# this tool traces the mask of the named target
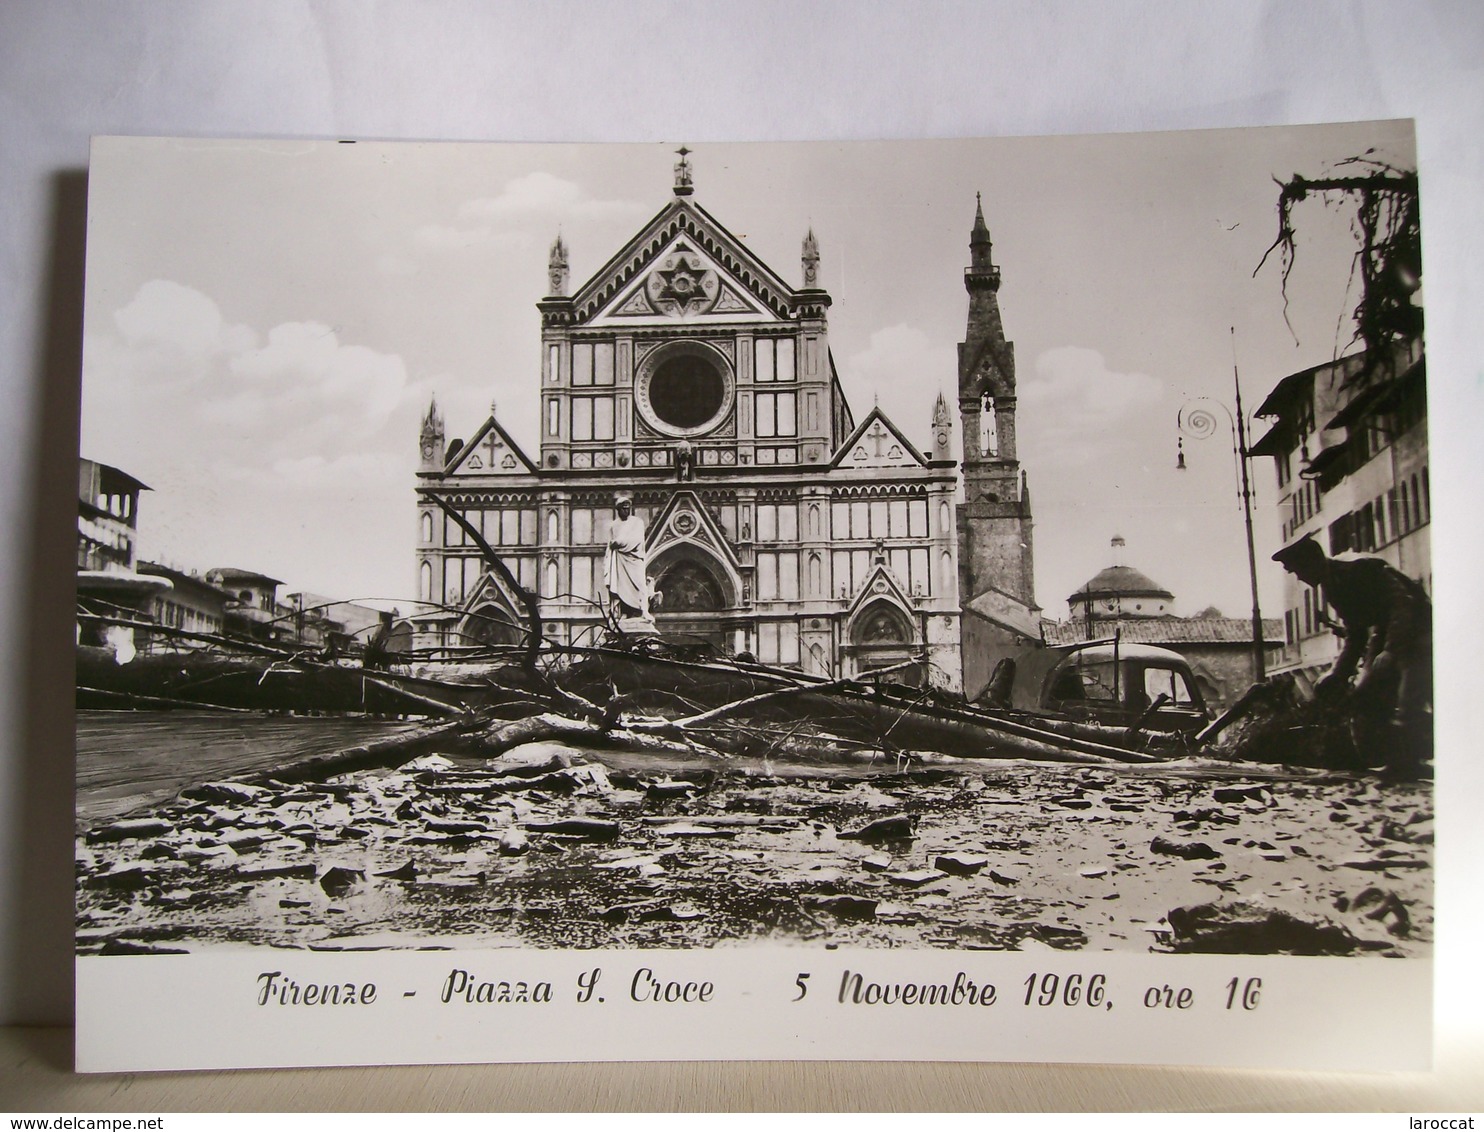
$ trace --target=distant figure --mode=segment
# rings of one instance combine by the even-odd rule
[[[1359,669],[1351,694],[1380,716],[1390,713],[1393,722],[1404,725],[1417,723],[1431,707],[1432,681],[1432,606],[1423,586],[1380,559],[1371,557],[1348,560],[1329,558],[1314,539],[1308,536],[1274,554],[1272,558],[1307,585],[1322,587],[1322,598],[1339,615],[1344,631],[1344,644],[1330,672],[1316,685],[1316,693],[1327,698],[1344,692]]]
[[[615,498],[616,521],[611,525],[609,541],[604,560],[604,577],[613,607],[620,618],[640,618],[647,616],[647,585],[645,563],[645,527],[643,521],[633,514],[632,495],[622,491]]]

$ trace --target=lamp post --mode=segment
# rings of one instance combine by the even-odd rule
[[[1186,403],[1177,413],[1177,470],[1185,470],[1184,435],[1200,441],[1215,435],[1219,421],[1209,406],[1219,408],[1226,415],[1230,426],[1234,458],[1237,464],[1239,489],[1245,527],[1252,606],[1252,644],[1255,679],[1261,681],[1265,679],[1264,641],[1259,599],[1252,515],[1248,446],[1248,432],[1243,410],[1241,390],[1237,367],[1234,360],[1233,373],[1236,413],[1221,402],[1210,398],[1198,398]]]

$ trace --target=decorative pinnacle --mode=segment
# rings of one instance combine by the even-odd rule
[[[674,166],[675,180],[673,192],[677,196],[690,196],[694,190],[691,165],[688,160],[688,156],[692,151],[683,145],[676,152],[681,159]]]
[[[803,284],[805,288],[816,288],[818,284],[818,277],[820,257],[818,243],[811,225],[804,239],[802,247],[802,254]]]
[[[424,434],[432,434],[442,437],[444,426],[443,419],[438,409],[436,401],[436,394],[430,400],[429,408],[422,422],[422,430]]]
[[[548,286],[550,295],[561,297],[566,295],[569,274],[567,248],[559,232],[550,250],[548,266]]]

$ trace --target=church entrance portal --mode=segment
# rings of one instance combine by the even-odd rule
[[[677,644],[706,644],[727,655],[732,652],[732,637],[730,625],[734,603],[729,597],[730,587],[718,571],[694,552],[681,551],[656,562],[656,587],[662,595],[662,604],[654,616],[661,636]]]

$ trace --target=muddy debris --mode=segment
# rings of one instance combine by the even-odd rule
[[[1172,909],[1167,917],[1170,928],[1170,949],[1177,952],[1236,954],[1273,954],[1346,956],[1353,954],[1364,945],[1345,927],[1325,917],[1301,917],[1287,911],[1255,902],[1238,900],[1224,903],[1209,903]]]
[[[80,825],[77,831],[78,948],[95,954],[108,947],[197,948],[230,943],[339,950],[358,947],[507,946],[568,948],[725,946],[748,942],[873,947],[1256,950],[1351,946],[1354,953],[1428,955],[1433,935],[1430,870],[1432,797],[1423,783],[1373,788],[1346,776],[1280,773],[1260,781],[1263,801],[1247,794],[1257,783],[1249,768],[1195,766],[1117,771],[1035,763],[794,762],[743,758],[697,767],[696,756],[636,754],[533,741],[489,757],[450,749],[294,782],[257,778],[241,793],[218,781],[141,812]],[[1147,927],[1183,910],[1269,900],[1292,920],[1191,915],[1158,936]],[[1197,817],[1208,831],[1230,833],[1232,867],[1180,825]],[[1377,884],[1343,885],[1346,862],[1372,862]],[[1214,802],[1215,789],[1241,790],[1241,800]],[[1350,821],[1325,822],[1335,802]],[[1322,930],[1332,920],[1355,944]],[[126,821],[127,838],[103,832]]]
[[[1205,842],[1178,842],[1162,837],[1155,837],[1149,845],[1152,853],[1189,860],[1214,859],[1221,857],[1221,853]]]
[[[877,819],[855,829],[838,833],[838,837],[843,840],[856,840],[872,842],[897,841],[911,840],[915,834],[912,820],[909,816],[902,814]]]
[[[958,852],[937,855],[933,861],[934,867],[941,872],[957,876],[971,876],[987,866],[989,862],[989,857],[976,854]]]

